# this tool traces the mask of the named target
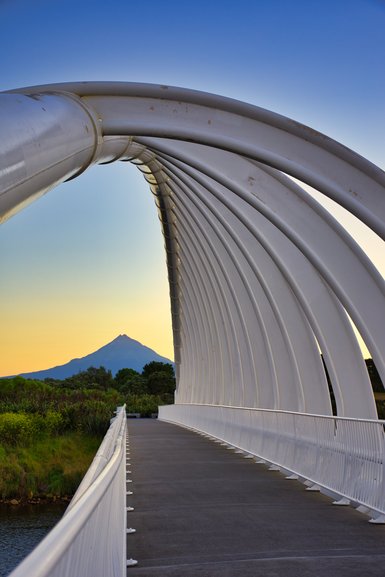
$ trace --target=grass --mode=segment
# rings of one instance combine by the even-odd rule
[[[62,498],[72,496],[89,466],[101,441],[101,437],[74,431],[57,436],[40,438],[34,441],[27,447],[0,445],[0,498],[4,500],[14,499],[31,501],[41,499]]]

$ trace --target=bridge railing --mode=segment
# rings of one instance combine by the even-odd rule
[[[22,563],[8,577],[120,577],[126,574],[126,417],[125,407],[120,407],[90,467],[62,519]]]
[[[298,478],[310,485],[318,486],[344,502],[363,507],[378,520],[385,514],[385,446],[384,421],[380,421],[344,418],[290,412],[237,407],[192,404],[163,406],[159,408],[159,419],[182,425],[207,434],[279,467],[292,478]]]

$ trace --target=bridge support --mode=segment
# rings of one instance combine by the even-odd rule
[[[336,142],[308,128],[269,111],[218,96],[172,87],[122,83],[80,83],[32,87],[0,94],[1,155],[0,174],[0,214],[3,220],[52,187],[81,173],[93,164],[128,160],[141,170],[155,197],[164,234],[168,266],[177,377],[176,402],[219,404],[330,415],[332,409],[324,361],[333,392],[338,416],[375,419],[377,414],[369,378],[350,320],[356,325],[370,350],[381,377],[385,382],[385,329],[384,282],[367,257],[329,213],[299,184],[300,180],[335,200],[384,237],[385,231],[385,176],[381,170]]]

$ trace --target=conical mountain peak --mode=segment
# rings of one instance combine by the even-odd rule
[[[98,368],[102,366],[111,371],[114,376],[118,370],[125,368],[131,368],[141,373],[144,365],[152,361],[171,363],[173,361],[161,356],[155,351],[124,334],[120,334],[114,339],[94,352],[81,358],[76,358],[63,365],[40,371],[29,373],[25,373],[21,376],[28,378],[44,379],[47,378],[60,379],[64,379],[77,373],[86,370],[91,366]]]

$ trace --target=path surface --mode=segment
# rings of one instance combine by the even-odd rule
[[[138,566],[126,570],[129,577],[331,577],[383,577],[385,573],[385,527],[368,523],[367,518],[350,507],[333,506],[330,499],[319,493],[309,492],[297,481],[286,480],[283,475],[255,462],[197,434],[177,426],[149,419],[133,419],[128,421],[130,446],[131,472],[128,476],[133,482],[126,486],[135,493],[127,498],[127,504],[135,508],[128,515],[128,526],[136,528],[137,532],[127,537],[128,556],[138,560]]]

